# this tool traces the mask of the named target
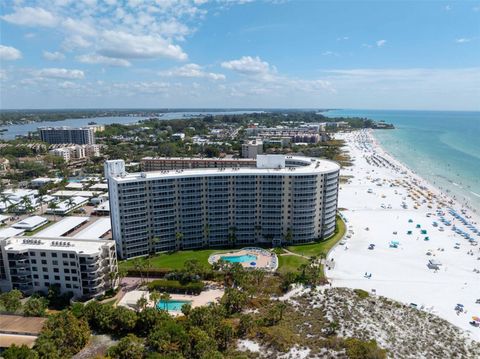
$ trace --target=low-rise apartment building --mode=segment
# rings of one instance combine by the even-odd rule
[[[6,282],[11,289],[18,289],[29,295],[36,292],[47,292],[50,286],[57,286],[62,293],[72,292],[75,298],[93,298],[103,295],[108,289],[118,287],[118,271],[115,242],[111,240],[82,240],[70,238],[11,237],[0,239],[0,279]]]

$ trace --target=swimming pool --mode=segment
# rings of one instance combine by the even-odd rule
[[[229,256],[221,256],[220,258],[228,262],[235,263],[242,263],[256,261],[257,259],[256,255],[246,254],[245,255]]]
[[[185,304],[191,304],[192,302],[193,301],[181,300],[172,300],[164,301],[162,300],[157,303],[157,309],[165,310],[170,311],[181,311],[182,306]]]

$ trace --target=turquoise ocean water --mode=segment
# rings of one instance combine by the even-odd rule
[[[478,212],[480,212],[480,112],[426,111],[343,110],[325,112],[328,117],[341,116],[347,117],[352,116],[366,117],[376,120],[381,120],[395,124],[396,130],[377,130],[373,133],[384,149],[419,175],[461,202],[465,201]]]

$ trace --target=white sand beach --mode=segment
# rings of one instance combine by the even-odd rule
[[[353,176],[348,183],[341,185],[339,200],[342,215],[346,218],[349,237],[345,244],[336,246],[329,254],[329,259],[334,259],[335,266],[326,272],[333,286],[359,288],[409,304],[414,303],[421,309],[440,316],[468,332],[472,339],[480,341],[480,328],[469,324],[473,316],[480,316],[480,303],[475,303],[480,297],[480,246],[476,245],[480,240],[480,219],[469,210],[456,203],[383,151],[368,131],[358,131],[336,136],[346,140],[354,166],[342,169],[342,176]],[[449,208],[455,210],[467,223],[449,213]],[[453,227],[466,233],[461,235],[454,231]],[[456,310],[457,304],[462,304],[462,311]],[[428,266],[430,259],[434,265]],[[374,249],[368,249],[372,243]],[[447,223],[441,221],[442,216]]]

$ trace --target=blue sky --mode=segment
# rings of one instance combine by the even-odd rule
[[[5,108],[192,107],[280,107],[401,109],[480,110],[480,1],[293,1],[280,0],[262,1],[240,0],[0,0],[0,108]]]

